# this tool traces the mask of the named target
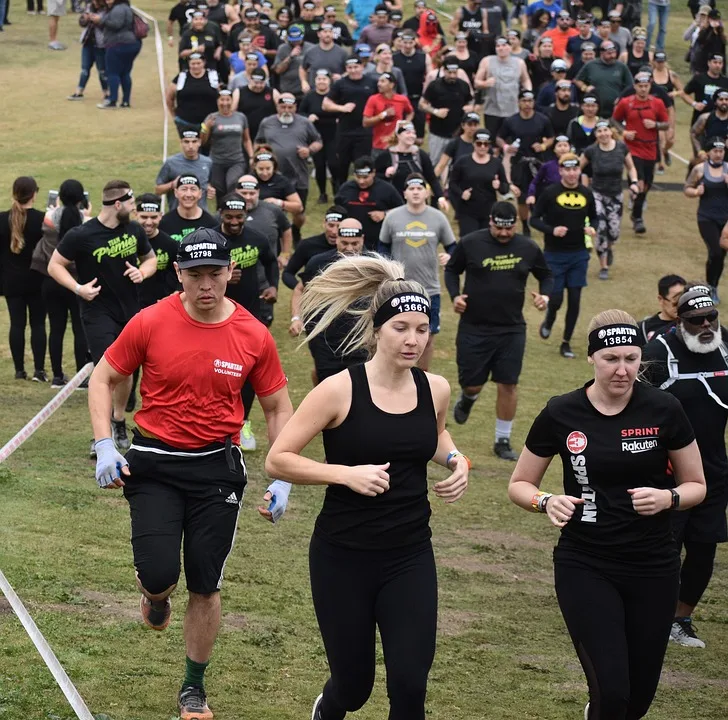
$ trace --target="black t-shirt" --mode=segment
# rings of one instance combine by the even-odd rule
[[[345,76],[334,82],[327,96],[338,105],[344,105],[350,102],[355,103],[356,107],[351,113],[338,113],[338,126],[339,132],[349,134],[364,134],[371,133],[371,128],[364,128],[362,124],[363,120],[363,111],[369,97],[378,92],[376,79],[369,75],[364,75],[361,80],[355,81]]]
[[[239,90],[239,99],[238,110],[246,115],[249,124],[250,138],[256,138],[260,123],[265,118],[276,113],[272,91],[268,86],[261,92],[254,92],[248,87],[244,87]]]
[[[706,480],[708,497],[724,494],[728,488],[728,459],[726,455],[725,434],[728,411],[717,404],[709,395],[702,383],[697,378],[675,381],[665,390],[679,400],[693,427],[701,454]],[[727,368],[719,349],[707,354],[699,354],[689,351],[674,329],[665,334],[662,338],[667,343],[678,362],[679,373],[692,373],[716,371],[725,372]],[[643,357],[647,379],[654,387],[659,387],[668,379],[667,350],[660,339],[654,339],[643,348]],[[705,379],[709,386],[724,404],[728,404],[728,375]],[[723,343],[728,343],[728,330],[721,328]]]
[[[182,34],[186,25],[192,21],[192,14],[196,11],[197,7],[196,0],[190,0],[190,2],[180,2],[173,6],[168,17],[169,21],[178,23],[180,36]]]
[[[533,143],[541,143],[544,138],[554,138],[554,130],[548,117],[542,113],[536,111],[531,118],[523,118],[519,112],[505,119],[498,132],[498,137],[502,139],[508,144],[512,144],[516,139],[520,139],[520,147],[514,158],[529,157],[535,157],[543,159],[545,153],[536,153],[532,148]]]
[[[335,198],[335,204],[342,206],[347,210],[348,215],[360,221],[364,230],[365,240],[365,249],[370,250],[376,250],[378,244],[382,222],[375,222],[369,217],[369,212],[377,210],[387,211],[404,204],[404,200],[397,190],[388,182],[375,178],[373,185],[361,191],[355,180],[348,181],[341,185]]]
[[[544,233],[544,250],[550,252],[575,252],[586,248],[584,229],[588,218],[591,225],[596,226],[596,207],[592,191],[581,184],[574,188],[567,188],[561,183],[554,183],[542,191],[537,200],[531,219],[531,225]],[[568,230],[564,237],[554,237],[553,231],[556,226],[565,226]]]
[[[155,237],[148,239],[156,255],[157,263],[156,273],[139,285],[139,296],[141,307],[147,307],[170,295],[179,289],[179,284],[174,264],[177,258],[178,244],[166,233],[159,231]]]
[[[82,314],[87,315],[98,313],[112,317],[117,323],[124,324],[140,310],[137,286],[124,273],[127,269],[127,262],[136,267],[139,259],[153,251],[146,234],[140,225],[134,222],[111,229],[102,224],[96,217],[87,222],[68,231],[57,247],[57,251],[66,259],[75,262],[79,284],[86,284],[96,278],[101,290],[94,300],[90,302],[79,300]]]
[[[459,276],[465,271],[466,275],[462,293],[467,295],[467,307],[461,318],[461,324],[479,327],[485,326],[500,331],[520,331],[526,324],[522,312],[529,273],[539,280],[539,293],[549,295],[553,285],[552,274],[538,245],[530,238],[516,234],[508,243],[503,243],[492,237],[489,230],[480,230],[465,235],[455,247],[445,269],[445,284],[452,299],[461,293]]]
[[[279,172],[275,172],[268,181],[263,181],[258,178],[259,184],[259,198],[261,202],[268,198],[274,198],[282,200],[286,200],[291,195],[296,193],[297,191],[293,181],[283,175]]]
[[[464,156],[471,155],[473,152],[473,146],[472,142],[465,142],[461,136],[454,138],[446,144],[443,152],[449,157],[451,158],[451,163],[453,163]]]
[[[181,217],[177,209],[167,213],[163,216],[159,226],[159,231],[168,234],[176,243],[181,243],[185,237],[199,228],[203,227],[208,228],[214,228],[219,224],[211,214],[203,210],[199,218],[187,219]]]
[[[639,338],[641,346],[643,347],[654,338],[665,333],[675,326],[676,320],[664,320],[659,317],[659,313],[642,320],[639,325],[640,329],[640,336]]]
[[[458,212],[471,217],[480,218],[487,218],[490,214],[491,207],[497,200],[496,191],[493,187],[493,180],[500,182],[499,191],[504,195],[508,190],[508,183],[501,159],[493,156],[487,163],[482,164],[475,161],[471,155],[466,155],[457,160],[452,167],[449,182],[450,193],[457,199]],[[472,189],[470,200],[464,201],[461,194],[468,188]]]
[[[427,73],[426,67],[426,56],[422,51],[416,50],[413,54],[409,56],[401,52],[396,52],[393,56],[393,64],[401,70],[404,78],[410,100],[415,101],[421,97],[425,78]],[[413,106],[417,104],[414,101]]]
[[[316,129],[323,137],[330,138],[335,134],[337,121],[339,114],[325,111],[322,108],[323,99],[327,96],[317,93],[314,89],[304,95],[299,106],[298,113],[307,118],[312,114],[316,115],[318,119],[313,124]]]
[[[691,121],[691,126],[695,123],[700,114],[704,112],[709,112],[713,110],[713,105],[712,98],[716,90],[728,88],[728,77],[721,75],[717,78],[713,78],[706,72],[695,74],[687,83],[684,88],[684,92],[688,95],[692,95],[697,103],[705,103],[705,108],[700,111],[694,109],[692,115]]]
[[[283,272],[282,277],[284,284],[291,289],[295,288],[298,282],[296,275],[302,268],[306,267],[308,262],[315,256],[327,252],[333,248],[332,244],[328,241],[325,232],[317,235],[304,239],[298,246],[290,258]]]
[[[585,393],[592,381],[584,387],[550,400],[534,422],[526,440],[528,450],[542,458],[558,455],[562,458],[564,494],[584,499],[584,504],[578,504],[572,517],[563,529],[554,555],[555,561],[563,564],[580,563],[587,558],[627,574],[659,576],[674,573],[679,565],[679,556],[672,536],[669,510],[650,516],[639,515],[634,509],[628,489],[643,487],[667,489],[675,485],[668,471],[668,451],[683,449],[695,439],[691,425],[679,402],[668,394],[636,381],[627,407],[614,416],[603,415],[592,404]]]
[[[544,113],[551,123],[554,136],[562,135],[566,135],[569,124],[571,120],[579,115],[580,111],[578,105],[570,105],[564,110],[559,109],[554,103],[546,109]]]
[[[438,136],[446,138],[454,135],[459,130],[464,113],[463,107],[472,101],[472,95],[469,85],[463,80],[457,77],[454,82],[447,81],[443,78],[437,78],[428,85],[424,93],[424,99],[436,109],[448,108],[449,112],[445,118],[441,119],[434,115],[430,115],[430,132]]]
[[[228,239],[231,247],[231,261],[235,263],[235,267],[241,271],[240,282],[227,285],[226,296],[236,301],[257,318],[259,317],[261,303],[257,267],[258,263],[262,264],[269,286],[278,287],[278,269],[277,260],[270,247],[266,237],[251,228],[245,227],[240,235],[230,235],[223,232],[222,227],[218,225],[215,229]]]
[[[44,213],[30,207],[27,212],[23,235],[25,243],[20,253],[12,253],[11,248],[11,236],[9,216],[9,212],[0,212],[0,270],[2,278],[2,293],[6,296],[32,294],[39,293],[43,276],[39,273],[30,269],[33,251],[42,237],[42,229],[44,217]]]
[[[208,70],[199,78],[194,78],[189,72],[185,72],[185,79],[183,87],[177,89],[176,98],[176,115],[189,123],[200,125],[208,115],[217,111],[217,101],[219,89],[216,84],[211,83]],[[179,74],[172,81],[176,86],[179,79]]]
[[[213,22],[208,22],[202,30],[198,31],[188,27],[181,36],[179,46],[179,51],[187,50],[197,46],[204,46],[204,55],[207,67],[212,68],[216,66],[217,62],[214,56],[216,48],[221,47],[223,43],[222,33],[219,27]]]

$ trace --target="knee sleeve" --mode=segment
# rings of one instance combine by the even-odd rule
[[[170,560],[166,562],[154,561],[137,565],[136,570],[139,583],[146,592],[151,595],[159,595],[178,583],[180,572],[180,565],[179,558],[176,561]]]

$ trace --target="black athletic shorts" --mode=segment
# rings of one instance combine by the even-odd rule
[[[531,163],[527,160],[520,159],[512,162],[511,171],[511,181],[520,189],[520,195],[517,201],[519,205],[524,205],[528,194],[528,189],[535,176]]]
[[[101,359],[106,351],[118,337],[125,326],[113,317],[97,312],[87,312],[82,314],[82,323],[88,347],[94,364],[97,364]]]
[[[507,118],[485,114],[485,126],[491,136],[491,142],[495,148],[495,140],[498,132]]]
[[[646,160],[632,155],[634,164],[639,180],[643,181],[646,189],[648,189],[652,186],[654,179],[656,160]]]
[[[494,383],[516,385],[521,372],[526,340],[525,327],[515,329],[511,332],[494,332],[492,328],[480,328],[460,323],[456,340],[458,379],[461,387],[471,387],[484,385],[490,377]]]
[[[672,513],[671,521],[674,535],[679,544],[685,541],[705,543],[722,543],[728,541],[728,525],[726,517],[726,510],[728,506],[728,486],[721,490],[709,492],[704,501],[691,509]]]
[[[188,591],[199,594],[209,594],[220,590],[224,567],[232,548],[246,484],[246,471],[240,448],[229,443],[215,443],[193,451],[181,451],[160,441],[143,437],[135,429],[132,445],[126,456],[131,474],[125,481],[124,495],[130,505],[131,523],[131,537],[135,566],[140,583],[151,594],[159,594],[177,582],[180,574],[180,549],[183,545],[185,575]]]

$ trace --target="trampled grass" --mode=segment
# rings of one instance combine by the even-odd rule
[[[138,620],[126,503],[119,494],[97,491],[91,462],[85,459],[90,432],[83,393],[75,393],[62,409],[0,468],[0,567],[14,585],[94,713],[104,713],[114,720],[170,720],[185,658],[180,625],[185,603],[182,585],[176,593],[171,627],[162,635],[147,630]],[[530,515],[510,505],[504,493],[512,467],[491,457],[494,393],[489,385],[466,425],[450,427],[456,442],[475,462],[466,499],[448,508],[433,499],[433,526],[440,581],[439,645],[428,696],[428,716],[438,720],[577,720],[586,700],[585,682],[557,608],[552,586],[551,549],[558,535],[543,517]],[[255,506],[266,485],[262,469],[265,447],[259,408],[252,415],[262,450],[249,458],[250,486],[223,592],[224,621],[207,680],[212,706],[219,720],[290,720],[306,718],[326,676],[326,664],[310,600],[306,549],[323,491],[295,488],[285,520],[273,528],[258,518]],[[0,36],[0,149],[0,207],[8,207],[12,180],[19,174],[34,174],[44,194],[67,177],[81,178],[98,207],[100,187],[111,177],[127,177],[138,192],[151,190],[161,154],[161,110],[153,42],[147,40],[135,67],[132,111],[97,112],[98,85],[92,76],[84,103],[66,102],[78,78],[79,56],[74,15],[61,20],[61,37],[71,48],[63,54],[46,51],[46,19],[26,16],[15,1],[11,13],[14,24]],[[530,423],[549,396],[570,390],[589,378],[583,337],[589,317],[606,307],[623,307],[639,318],[653,311],[657,278],[668,271],[702,279],[705,251],[695,226],[695,205],[676,192],[652,193],[646,217],[648,235],[637,238],[625,224],[611,280],[599,283],[593,261],[574,347],[579,359],[569,362],[558,357],[557,340],[542,342],[537,336],[538,312],[528,309],[529,336],[513,442],[520,448]],[[727,717],[728,555],[720,548],[714,578],[695,620],[709,647],[701,652],[669,647],[662,683],[649,718],[656,720],[723,720]],[[69,720],[73,714],[13,613],[0,599],[0,719]],[[0,345],[0,438],[4,443],[54,395],[49,387],[13,381],[8,347]],[[309,391],[310,358],[286,335],[289,292],[283,291],[274,328],[295,404]],[[433,367],[456,385],[454,353],[455,318],[446,299]],[[381,720],[387,713],[382,663],[371,703],[352,717]],[[682,58],[680,35],[689,19],[681,7],[670,17],[670,57]],[[681,124],[677,151],[687,158],[687,109],[679,105]],[[163,20],[171,4],[153,0],[143,7]],[[321,220],[321,207],[312,206],[308,228],[314,233]],[[664,179],[681,182],[684,167],[676,161]],[[561,470],[551,468],[546,486],[557,488]],[[7,317],[0,314],[0,336],[7,332]],[[168,73],[173,70],[172,53],[166,50]],[[433,467],[433,481],[444,473]],[[320,458],[318,443],[309,452]]]

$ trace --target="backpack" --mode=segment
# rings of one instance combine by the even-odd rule
[[[422,173],[422,164],[419,149],[411,154],[405,154],[402,159],[403,160],[402,165],[407,168],[407,176],[411,173]],[[395,169],[395,175],[397,174],[400,163],[400,154],[390,149],[390,153],[392,160],[392,165]]]
[[[148,36],[150,28],[148,23],[138,14],[132,10],[133,16],[133,24],[132,28],[135,38],[142,40]]]

